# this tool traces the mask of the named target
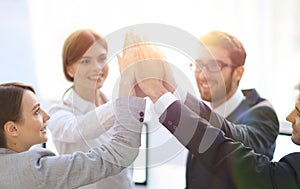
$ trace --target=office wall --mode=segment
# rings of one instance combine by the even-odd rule
[[[27,1],[21,0],[1,0],[0,3],[0,82],[16,81],[20,81],[28,83],[33,85],[37,89],[38,89],[36,73],[35,64],[32,45],[31,30],[29,14]]]
[[[286,115],[294,105],[294,93],[293,87],[300,79],[300,28],[298,23],[300,19],[300,4],[298,0],[242,0],[227,0],[163,1],[157,0],[149,1],[133,0],[129,2],[112,0],[107,1],[91,0],[0,0],[0,82],[21,81],[32,84],[37,90],[43,106],[54,100],[59,100],[63,92],[70,84],[64,80],[61,68],[61,52],[64,39],[73,31],[80,28],[91,28],[105,36],[121,28],[134,24],[151,22],[169,24],[183,29],[197,37],[211,30],[216,29],[226,31],[238,37],[244,45],[247,52],[246,69],[241,84],[241,88],[256,87],[263,97],[270,99],[279,115],[280,121],[284,121]],[[183,149],[166,161],[149,168],[148,188],[184,188],[184,181],[186,151]],[[111,94],[111,85],[118,74],[117,64],[112,64],[108,81],[113,81],[105,84],[104,89],[107,94]],[[149,139],[153,148],[163,137],[166,141],[169,136],[163,131],[157,129],[151,134],[157,136]],[[149,154],[150,163],[160,154]],[[275,156],[279,158],[281,153]],[[290,139],[286,136],[285,141]],[[178,182],[169,183],[174,180]]]

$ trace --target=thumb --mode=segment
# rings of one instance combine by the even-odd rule
[[[118,61],[119,66],[122,60],[122,57],[120,55],[116,55],[118,60]]]
[[[120,55],[116,55],[118,60],[119,70],[121,73],[122,69],[122,57]]]

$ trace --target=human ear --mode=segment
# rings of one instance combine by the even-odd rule
[[[236,68],[234,74],[234,78],[238,81],[240,81],[243,75],[244,71],[244,66],[240,66]]]
[[[73,67],[70,65],[71,66],[67,66],[67,72],[70,77],[74,78],[74,74],[75,75]]]
[[[4,126],[4,130],[6,134],[6,135],[13,136],[18,136],[18,130],[16,125],[13,121],[9,121],[5,123]]]

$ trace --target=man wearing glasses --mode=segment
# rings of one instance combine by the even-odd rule
[[[191,95],[187,94],[185,104],[209,121],[214,126],[216,126],[223,130],[226,136],[242,143],[246,146],[252,148],[257,153],[263,154],[272,159],[275,148],[275,143],[279,130],[279,124],[277,116],[270,103],[265,99],[261,98],[255,89],[240,90],[238,87],[244,71],[244,65],[246,57],[246,53],[240,41],[234,37],[224,32],[218,31],[212,31],[200,38],[200,42],[207,47],[210,54],[199,57],[190,67],[194,72],[197,84],[202,100],[209,102],[210,106],[213,110],[212,112],[208,106],[203,106],[195,107],[195,104],[199,104]],[[219,171],[217,174],[206,168],[204,164],[196,160],[190,152],[187,159],[186,182],[186,188],[191,189],[198,188],[196,189],[235,188],[231,183],[226,183],[224,177],[231,177],[234,175],[228,175],[225,169],[221,175]],[[230,124],[215,124],[216,118],[221,116],[227,119]],[[214,117],[215,113],[220,114]]]

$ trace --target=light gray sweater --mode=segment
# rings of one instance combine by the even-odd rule
[[[42,148],[33,148],[25,152],[19,153],[4,148],[0,148],[0,189],[36,189],[40,188],[47,189],[70,189],[93,183],[100,180],[105,177],[119,173],[122,169],[131,164],[137,156],[140,143],[140,135],[143,123],[140,115],[144,115],[145,107],[145,100],[140,98],[132,97],[123,97],[116,100],[114,107],[116,118],[115,125],[107,132],[111,132],[111,140],[107,143],[91,149],[88,153],[76,152],[70,155],[63,155],[57,156],[49,150]]]

